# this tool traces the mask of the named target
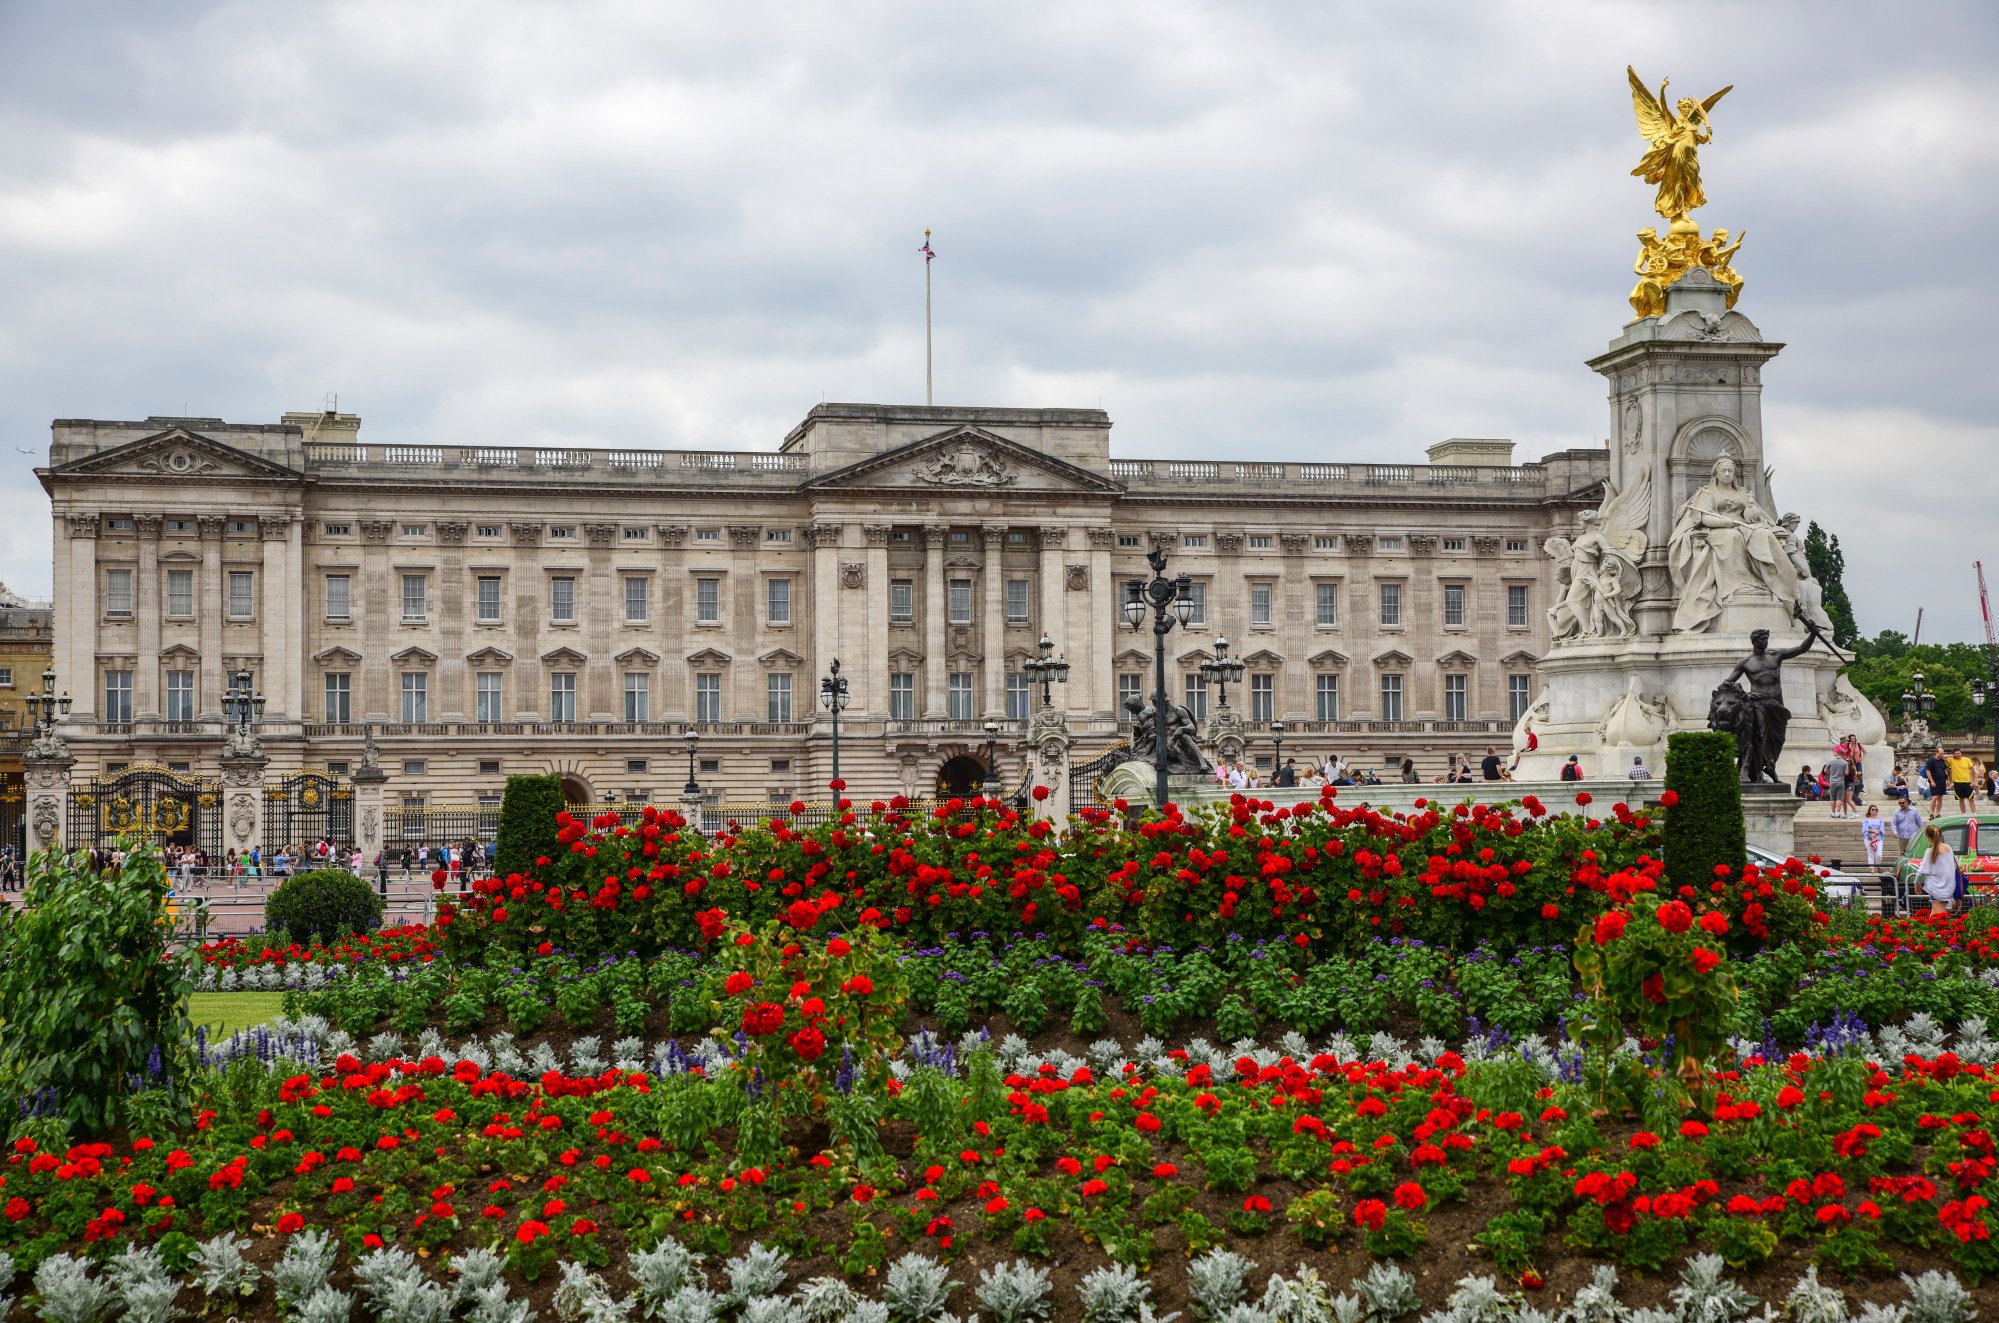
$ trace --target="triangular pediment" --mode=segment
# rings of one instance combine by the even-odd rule
[[[498,647],[488,646],[467,655],[465,660],[468,665],[509,665],[514,659],[514,655]]]
[[[1502,665],[1511,666],[1532,666],[1538,663],[1538,657],[1524,650],[1517,650],[1499,659]]]
[[[1197,647],[1185,651],[1177,655],[1174,661],[1183,665],[1192,664],[1196,665],[1212,659],[1213,653],[1205,647]]]
[[[650,666],[657,665],[661,659],[660,655],[646,648],[636,646],[616,655],[614,660],[622,665],[628,666],[639,665]]]
[[[363,660],[362,655],[343,646],[335,645],[315,654],[312,659],[319,664],[357,664]]]
[[[540,659],[544,664],[578,666],[586,664],[587,658],[579,652],[569,647],[560,647],[541,655]]]
[[[1454,649],[1436,658],[1436,665],[1448,667],[1469,667],[1477,665],[1477,658],[1459,649]]]
[[[1123,489],[1109,478],[1045,454],[980,427],[969,425],[953,428],[821,475],[805,485],[813,489],[863,489],[878,488],[938,492],[983,492],[996,495],[1062,492],[1109,495]]]
[[[1373,659],[1374,665],[1379,666],[1396,665],[1406,666],[1412,663],[1413,657],[1397,649],[1390,649],[1376,655]]]
[[[759,661],[763,666],[771,668],[786,667],[794,667],[803,663],[804,659],[801,655],[787,648],[776,647],[759,656]]]
[[[399,663],[434,664],[438,659],[438,655],[419,646],[411,646],[391,655],[390,660]]]
[[[1260,669],[1281,668],[1283,661],[1282,657],[1267,649],[1261,649],[1241,658],[1245,665]]]
[[[907,672],[912,671],[922,663],[922,654],[905,648],[897,648],[890,651],[887,659],[891,667],[899,671]]]
[[[1149,665],[1152,659],[1147,653],[1135,648],[1128,648],[1116,654],[1113,660],[1114,668],[1124,669]]]
[[[1330,669],[1343,667],[1349,664],[1349,658],[1336,650],[1328,648],[1311,655],[1307,660],[1309,665],[1321,669]]]
[[[53,474],[63,476],[125,476],[187,480],[264,480],[295,481],[304,477],[300,472],[236,448],[179,425],[54,468]]]
[[[177,643],[160,650],[159,656],[162,661],[192,661],[198,659],[199,655],[197,650],[185,644]]]
[[[702,649],[686,657],[687,664],[695,666],[726,666],[732,663],[733,658],[730,654],[711,647]]]

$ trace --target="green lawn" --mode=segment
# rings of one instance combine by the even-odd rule
[[[239,1030],[265,1023],[282,1013],[283,994],[275,992],[219,992],[215,993],[194,993],[191,997],[191,1017],[194,1024],[208,1028],[208,1040],[212,1045]]]

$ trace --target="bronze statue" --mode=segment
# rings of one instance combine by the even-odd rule
[[[1198,723],[1186,705],[1167,701],[1166,749],[1168,773],[1211,774],[1214,769],[1198,742]],[[1151,706],[1135,698],[1126,700],[1125,707],[1132,719],[1134,730],[1132,745],[1133,751],[1149,754],[1156,748],[1154,712]]]
[[[1699,173],[1698,148],[1712,140],[1709,112],[1732,88],[1731,84],[1700,102],[1690,97],[1679,98],[1676,109],[1667,107],[1666,92],[1670,80],[1663,80],[1656,98],[1628,65],[1627,71],[1638,128],[1652,146],[1631,174],[1657,186],[1655,209],[1660,216],[1674,222],[1684,221],[1688,213],[1704,205],[1706,200]]]
[[[1839,655],[1813,622],[1796,606],[1792,614],[1804,624],[1808,637],[1795,647],[1775,652],[1768,651],[1769,631],[1761,628],[1751,632],[1752,654],[1738,663],[1710,697],[1709,729],[1729,731],[1735,736],[1742,782],[1752,784],[1766,779],[1778,785],[1785,784],[1775,768],[1787,736],[1789,713],[1783,702],[1781,663],[1806,653],[1814,642],[1824,643],[1835,656]],[[1749,682],[1746,692],[1735,683],[1739,676]]]

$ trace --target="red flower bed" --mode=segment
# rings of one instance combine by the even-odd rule
[[[384,929],[332,943],[303,946],[295,942],[282,948],[271,947],[264,939],[229,937],[201,945],[198,952],[203,963],[217,967],[241,969],[268,966],[282,967],[294,964],[351,965],[372,961],[391,963],[428,963],[439,953],[438,935],[429,925],[415,924]]]

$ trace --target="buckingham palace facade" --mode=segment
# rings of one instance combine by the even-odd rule
[[[830,776],[831,721],[818,703],[819,679],[837,657],[852,691],[841,725],[841,769],[857,797],[953,789],[996,738],[999,777],[1013,781],[1024,717],[1040,695],[1021,668],[1045,632],[1072,666],[1056,695],[1084,758],[1117,740],[1122,700],[1152,689],[1153,636],[1121,624],[1120,596],[1156,544],[1195,585],[1194,620],[1167,636],[1172,691],[1202,714],[1213,704],[1197,669],[1224,635],[1247,673],[1226,697],[1267,759],[1269,722],[1285,722],[1285,753],[1381,763],[1409,754],[1433,774],[1447,755],[1506,745],[1545,646],[1553,569],[1542,544],[1597,501],[1608,452],[1578,448],[1515,466],[1508,441],[1452,440],[1431,448],[1428,465],[1114,459],[1103,411],[821,404],[773,450],[751,453],[368,443],[353,414],[299,412],[270,425],[158,416],[138,423],[58,419],[42,480],[54,513],[54,671],[74,702],[63,729],[82,777],[147,764],[211,776],[224,747],[225,693],[243,671],[264,700],[259,730],[273,770],[356,768],[372,731],[394,803],[492,801],[513,772],[556,772],[577,802],[677,798],[688,774],[684,732],[697,729],[700,787],[727,800],[812,798]]]

